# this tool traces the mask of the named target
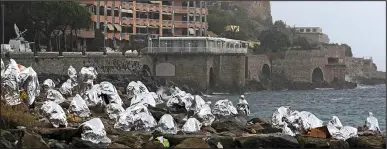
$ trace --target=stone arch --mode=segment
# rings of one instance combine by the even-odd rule
[[[211,67],[209,71],[209,87],[211,90],[215,88],[216,84],[215,75],[213,68]]]
[[[324,80],[324,76],[323,72],[321,68],[318,67],[314,69],[312,73],[312,82],[315,83],[322,83]]]
[[[270,83],[271,78],[271,74],[270,71],[271,73],[270,66],[268,64],[264,64],[261,69],[261,72],[259,78],[260,78],[260,82],[263,84],[268,85],[269,81]]]

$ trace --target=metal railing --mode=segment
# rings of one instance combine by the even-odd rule
[[[247,53],[247,48],[218,48],[200,47],[147,47],[147,53],[188,53],[194,53],[192,54],[199,53],[209,53],[220,54],[227,53],[242,54]]]

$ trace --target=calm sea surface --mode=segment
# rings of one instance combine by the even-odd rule
[[[298,111],[308,111],[314,114],[326,124],[330,120],[333,115],[338,116],[343,125],[347,125],[356,127],[364,124],[369,112],[373,112],[374,116],[378,119],[380,128],[385,132],[386,122],[386,86],[384,85],[370,86],[361,86],[355,89],[341,90],[323,90],[301,91],[269,91],[246,93],[245,96],[250,105],[251,111],[250,117],[260,117],[269,120],[272,114],[278,107],[287,105]],[[228,99],[232,101],[235,107],[240,95],[211,95],[210,99],[214,100],[219,99]]]

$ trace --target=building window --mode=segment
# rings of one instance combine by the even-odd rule
[[[317,32],[317,29],[313,29],[313,32]]]
[[[303,32],[304,32],[304,29],[301,29],[298,31]]]
[[[306,32],[311,32],[311,29],[306,29]]]

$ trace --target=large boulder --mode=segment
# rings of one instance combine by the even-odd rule
[[[42,136],[42,137],[47,138],[58,140],[63,140],[69,142],[71,141],[73,137],[81,137],[81,133],[80,133],[79,129],[75,128],[71,128],[67,127],[69,128],[40,128],[33,130],[36,132]]]
[[[22,139],[22,147],[25,148],[49,148],[49,146],[47,144],[40,135],[36,134],[32,134],[32,133],[25,132],[25,133]]]
[[[243,128],[246,126],[247,122],[247,120],[242,116],[235,116],[231,117],[224,117],[212,123],[211,127],[215,129],[218,132],[235,131],[242,131],[246,130]]]
[[[129,147],[130,148],[141,148],[152,136],[152,134],[147,132],[133,131],[129,131],[131,132],[123,132],[118,136],[118,140],[114,143],[118,143]]]
[[[305,136],[298,136],[296,137],[302,149],[303,148],[349,148],[349,147],[348,143],[342,140],[329,139],[313,137]]]
[[[386,144],[385,137],[381,136],[358,136],[360,137],[355,137],[347,139],[346,142],[348,142],[350,148],[386,148]]]
[[[237,140],[239,144],[242,148],[299,148],[300,146],[296,138],[292,137],[293,136],[277,133],[279,134],[263,134],[255,135],[247,137],[242,137],[237,139]]]
[[[206,137],[206,135],[202,134],[198,134],[192,135],[194,134],[189,135],[181,134],[174,135],[170,134],[167,134],[162,136],[165,137],[163,138],[168,139],[168,140],[171,146],[175,146],[182,143],[185,140],[189,138],[197,138],[201,139]]]
[[[188,138],[184,140],[179,144],[174,147],[175,148],[210,148],[210,147],[207,143],[203,138]]]

